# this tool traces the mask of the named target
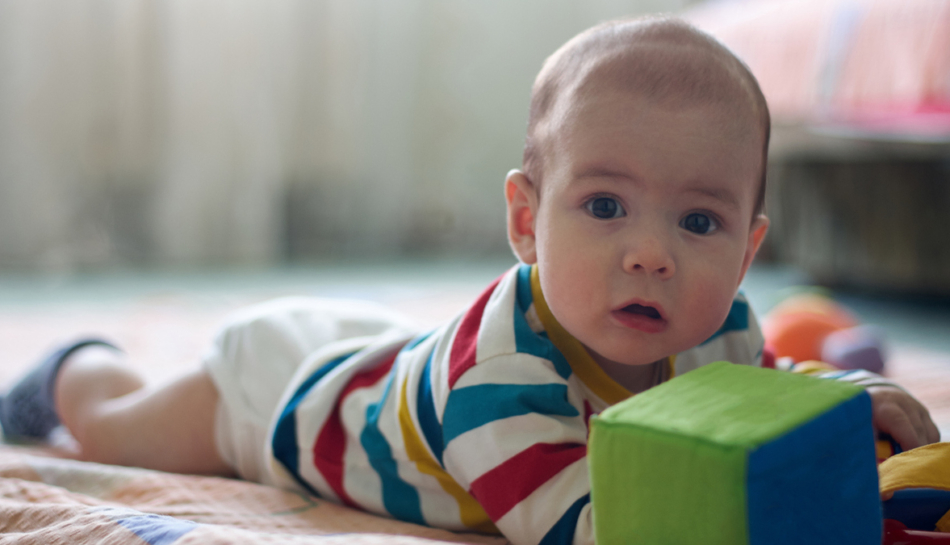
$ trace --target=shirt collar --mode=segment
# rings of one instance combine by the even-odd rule
[[[550,311],[541,289],[537,264],[533,264],[531,269],[530,282],[533,301],[536,312],[550,340],[564,356],[568,362],[574,374],[596,395],[609,404],[612,405],[631,396],[631,392],[608,376],[594,360],[585,347],[575,338],[563,328]],[[674,369],[673,362],[675,356],[666,358],[667,372],[666,376],[672,378]]]

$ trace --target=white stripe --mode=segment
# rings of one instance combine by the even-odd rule
[[[536,489],[495,523],[512,543],[535,543],[548,532],[578,499],[589,493],[590,489],[586,456],[570,465]]]
[[[592,414],[598,414],[608,408],[610,404],[602,399],[594,392],[576,375],[572,374],[567,380],[568,388],[568,400],[576,407],[580,407],[579,411],[586,417],[584,403],[586,400],[590,405]]]
[[[298,448],[298,471],[301,477],[323,497],[329,500],[339,502],[339,498],[313,464],[313,448],[317,435],[332,411],[339,391],[362,367],[362,362],[353,359],[338,366],[320,381],[301,399],[295,412],[295,438]],[[277,421],[282,411],[301,383],[329,361],[348,353],[364,348],[374,338],[362,337],[338,342],[308,358],[297,372],[289,387],[285,390],[284,395],[271,421],[267,445],[269,464],[272,477],[280,482],[290,477],[273,456],[271,440]],[[300,486],[294,481],[294,486]]]
[[[393,458],[396,462],[399,477],[408,484],[416,489],[419,495],[421,512],[427,524],[448,529],[459,530],[467,529],[462,523],[458,506],[456,500],[444,490],[435,477],[419,471],[415,462],[411,460],[406,452],[401,423],[399,418],[403,384],[406,384],[406,402],[413,429],[432,460],[437,460],[423,434],[418,420],[417,405],[418,388],[424,364],[421,360],[426,359],[437,339],[430,337],[412,349],[401,353],[396,362],[395,380],[386,408],[379,421],[380,429],[390,446]]]
[[[348,495],[362,507],[371,512],[386,514],[383,506],[381,480],[370,464],[368,457],[360,442],[360,436],[366,425],[366,406],[378,401],[390,376],[386,373],[373,386],[355,390],[344,400],[341,409],[341,418],[345,432],[346,446],[343,462],[345,467],[343,479],[344,487]]]
[[[517,266],[508,271],[496,287],[485,307],[476,340],[476,363],[490,358],[492,354],[506,354],[515,352],[513,324],[513,313],[517,284]],[[444,410],[450,391],[449,380],[451,358],[450,353],[464,313],[445,326],[433,355],[433,362],[430,370],[434,405],[438,421],[443,422]],[[504,325],[491,323],[494,320],[501,321]],[[497,335],[501,336],[499,340],[492,339]]]
[[[444,452],[443,458],[447,471],[467,490],[473,481],[528,448],[538,443],[573,443],[586,444],[587,431],[580,417],[554,417],[533,413],[498,420],[466,432],[451,441]]]
[[[443,417],[445,404],[450,392],[449,382],[450,366],[450,350],[460,322],[460,316],[448,324],[442,331],[432,354],[432,362],[430,366],[430,386],[437,419],[441,425]]]
[[[517,306],[517,284],[518,276],[517,267],[508,271],[495,289],[485,307],[477,334],[476,362],[481,362],[499,355],[515,353],[516,347],[514,329],[514,310]]]
[[[574,537],[573,545],[595,545],[592,509],[592,505],[589,501],[583,508],[579,515]]]
[[[470,370],[457,381],[453,389],[457,390],[466,387],[487,384],[519,384],[530,385],[553,384],[567,384],[558,374],[553,363],[549,360],[526,353],[514,353],[498,356],[479,363]]]
[[[410,470],[408,466],[400,466],[400,475],[405,481],[414,486],[419,493],[420,503],[423,516],[428,525],[453,530],[470,530],[461,523],[459,506],[454,497],[445,492],[436,479],[432,476],[420,473],[416,470],[414,464]]]

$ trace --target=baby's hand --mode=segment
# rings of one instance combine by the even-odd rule
[[[906,392],[894,386],[874,386],[866,389],[872,400],[873,424],[878,432],[889,434],[905,451],[921,446],[939,441],[940,435],[927,410],[922,404]]]

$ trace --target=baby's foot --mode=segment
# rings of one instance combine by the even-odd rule
[[[36,438],[41,439],[46,438],[55,427],[61,422],[55,411],[53,388],[57,374],[64,360],[71,354],[77,350],[90,345],[103,345],[111,348],[115,348],[111,343],[98,339],[83,339],[64,346],[48,356],[18,381],[0,400],[0,424],[6,437]]]

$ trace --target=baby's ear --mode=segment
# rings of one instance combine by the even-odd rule
[[[535,224],[537,209],[537,193],[533,184],[520,170],[515,169],[508,173],[505,183],[505,193],[507,204],[507,225],[509,244],[516,255],[523,263],[532,264],[537,261],[536,249]]]
[[[740,284],[764,239],[771,221],[763,214],[759,214],[753,221],[750,228],[750,231],[739,280]]]

